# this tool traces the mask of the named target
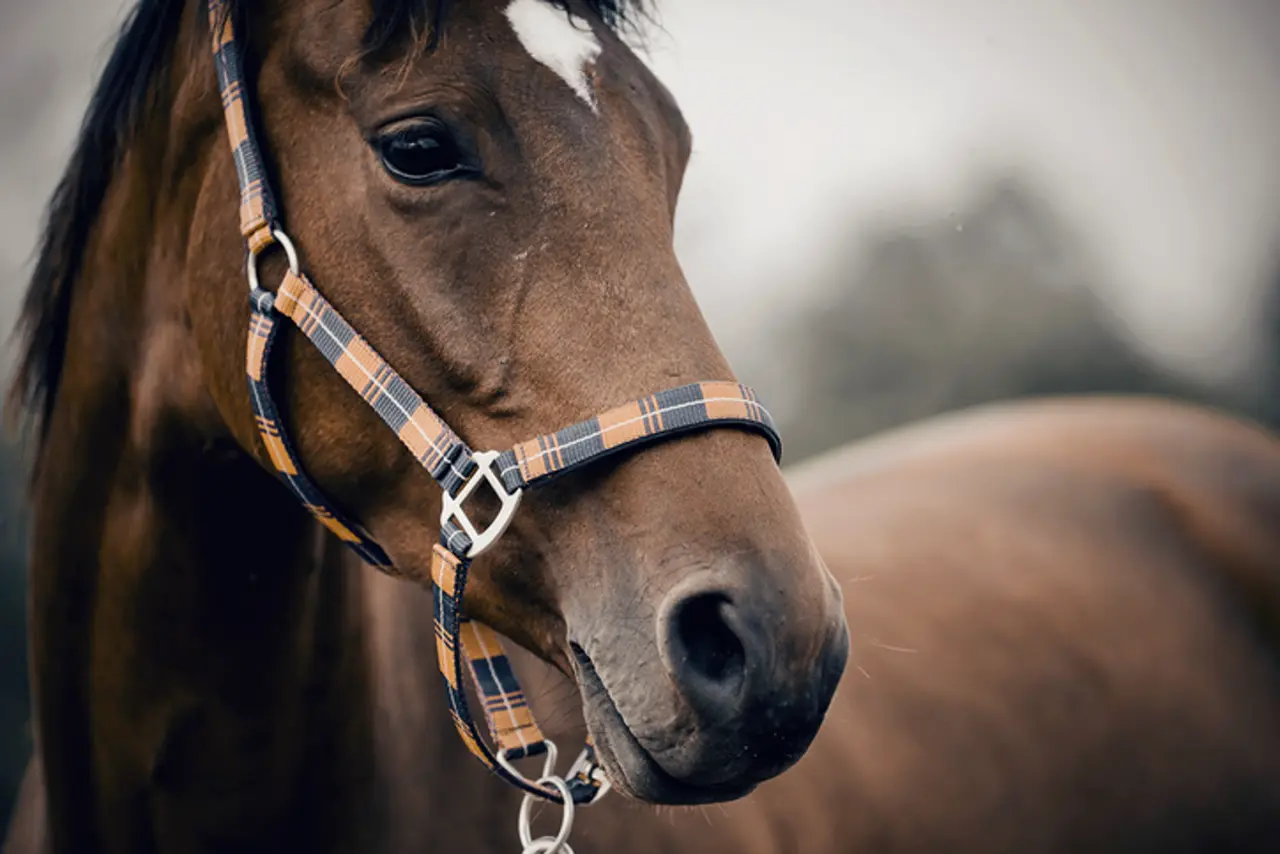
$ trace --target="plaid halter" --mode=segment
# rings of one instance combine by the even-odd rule
[[[455,725],[466,746],[493,772],[524,791],[556,803],[591,803],[608,787],[589,743],[566,776],[567,788],[529,779],[514,768],[512,761],[555,752],[538,727],[495,631],[462,615],[461,606],[471,561],[501,536],[517,508],[524,490],[626,448],[714,426],[734,426],[757,432],[769,441],[776,460],[781,458],[781,442],[770,417],[749,388],[733,382],[704,382],[666,390],[501,452],[475,453],[315,289],[302,271],[295,247],[283,230],[248,113],[248,95],[228,0],[208,0],[215,62],[227,128],[241,192],[240,226],[246,245],[251,308],[246,361],[250,395],[260,436],[276,471],[316,519],[373,566],[393,576],[402,575],[363,528],[336,508],[307,476],[288,437],[274,399],[268,366],[282,316],[290,320],[378,415],[438,483],[444,495],[440,542],[434,546],[431,570],[437,655]],[[501,510],[486,529],[478,530],[466,514],[462,504],[483,479],[501,500]],[[257,267],[259,255],[274,245],[286,252],[290,268],[274,293],[259,286]],[[476,689],[496,750],[483,741],[470,711],[462,680],[464,659]]]

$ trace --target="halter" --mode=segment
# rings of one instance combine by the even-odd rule
[[[218,81],[240,188],[240,231],[246,242],[250,305],[246,369],[257,428],[274,468],[311,514],[366,561],[387,574],[403,577],[380,547],[359,524],[336,508],[305,473],[279,414],[267,366],[283,319],[288,317],[397,436],[444,491],[440,541],[433,548],[431,569],[437,654],[455,727],[469,750],[494,773],[527,793],[560,804],[589,804],[609,788],[589,742],[564,779],[553,775],[555,746],[541,734],[495,631],[461,614],[469,565],[501,536],[514,516],[525,490],[627,448],[711,427],[740,427],[766,437],[777,461],[781,459],[781,442],[770,417],[751,390],[734,382],[704,382],[665,390],[502,452],[474,452],[316,290],[302,270],[297,250],[283,228],[251,122],[246,84],[228,0],[208,0]],[[484,480],[500,498],[500,512],[482,530],[466,515],[465,501]],[[289,268],[275,292],[260,287],[258,259],[273,245],[285,251]],[[476,688],[496,751],[484,742],[471,715],[462,680],[464,658]],[[546,755],[543,777],[532,781],[513,767],[514,760]]]

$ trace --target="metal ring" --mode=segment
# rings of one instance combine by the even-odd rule
[[[272,229],[271,233],[274,241],[282,247],[287,257],[289,270],[295,277],[300,275],[300,263],[298,253],[292,241],[283,230]],[[268,244],[255,251],[251,251],[246,263],[246,269],[249,286],[251,291],[259,290],[259,280],[257,267],[258,257],[272,244]]]
[[[553,774],[558,754],[558,750],[554,742],[549,739],[544,739],[546,751],[541,774],[545,777]],[[499,750],[495,754],[498,764],[515,778],[528,782],[528,778],[517,769],[503,751]]]
[[[530,823],[530,810],[535,798],[532,794],[526,794],[521,804],[518,819],[518,831],[524,854],[572,854],[572,850],[566,843],[573,827],[575,807],[568,784],[559,776],[545,776],[536,781],[540,785],[552,785],[561,793],[564,803],[560,829],[555,837],[542,837],[536,840],[532,838]]]
[[[574,849],[566,842],[557,844],[554,840],[549,837],[545,837],[534,841],[530,846],[522,850],[521,854],[575,854]]]

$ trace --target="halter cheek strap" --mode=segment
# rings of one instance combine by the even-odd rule
[[[754,431],[768,440],[776,460],[781,458],[781,442],[770,417],[749,388],[733,382],[703,382],[666,390],[501,452],[475,453],[314,287],[302,271],[296,249],[282,229],[248,113],[246,89],[227,0],[208,0],[215,58],[227,127],[241,191],[240,227],[247,246],[250,289],[250,318],[246,363],[250,395],[259,433],[274,468],[310,513],[372,566],[394,576],[403,576],[384,551],[358,523],[340,511],[307,475],[280,419],[269,368],[274,343],[285,318],[292,322],[395,434],[444,491],[440,541],[433,549],[431,568],[437,656],[455,726],[467,747],[491,770],[525,792],[555,802],[591,803],[608,788],[589,743],[565,778],[530,780],[511,764],[518,759],[555,752],[538,727],[496,632],[462,615],[462,603],[471,561],[500,538],[516,511],[525,490],[624,449],[711,427],[728,426]],[[499,514],[482,530],[466,515],[465,502],[483,480],[500,498]],[[257,258],[274,245],[287,254],[290,268],[274,294],[258,283]],[[496,750],[483,740],[472,716],[463,683],[463,662],[473,681]]]

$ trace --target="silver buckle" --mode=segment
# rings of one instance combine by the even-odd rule
[[[522,490],[507,491],[493,465],[500,455],[498,451],[487,451],[474,454],[472,458],[478,467],[455,496],[444,493],[441,520],[442,526],[455,519],[471,540],[471,546],[466,557],[471,560],[484,552],[503,535],[513,518],[522,496]],[[478,531],[463,509],[463,504],[479,484],[482,478],[487,481],[500,500],[501,505],[498,514],[483,532]]]
[[[579,775],[597,785],[593,798],[582,806],[598,803],[611,789],[611,784],[602,767],[591,759],[592,751],[584,748],[565,774],[565,780],[572,780]]]

